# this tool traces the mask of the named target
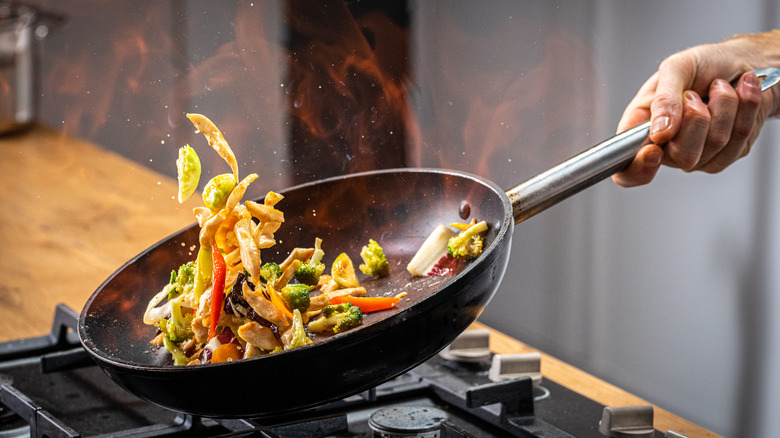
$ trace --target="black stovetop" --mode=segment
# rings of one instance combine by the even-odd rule
[[[78,342],[75,332],[78,316],[73,310],[61,305],[57,309],[51,335],[0,344],[0,436],[71,437],[115,436],[138,437],[202,437],[206,436],[243,437],[368,437],[381,436],[370,427],[370,417],[383,418],[392,413],[412,418],[406,411],[434,413],[441,425],[439,431],[423,436],[460,437],[561,437],[604,438],[597,428],[605,407],[547,379],[537,386],[527,377],[496,383],[488,378],[489,361],[466,364],[449,361],[437,356],[410,371],[367,392],[316,408],[284,416],[251,418],[238,420],[202,418],[176,413],[141,400],[118,386],[93,363]],[[663,433],[656,431],[654,437],[662,437]]]

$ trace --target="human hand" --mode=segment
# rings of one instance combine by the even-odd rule
[[[718,173],[748,153],[767,117],[776,113],[778,100],[777,90],[762,95],[758,78],[752,73],[741,74],[734,88],[728,81],[739,76],[742,72],[769,65],[770,61],[759,56],[744,56],[755,51],[746,50],[747,46],[760,44],[764,53],[780,51],[780,30],[765,34],[740,36],[722,43],[698,46],[673,55],[662,62],[658,70],[642,87],[626,109],[618,126],[618,133],[651,119],[649,141],[640,150],[629,167],[613,176],[615,182],[625,188],[650,183],[662,164],[688,171],[699,170],[710,173]],[[708,98],[706,104],[701,96]]]

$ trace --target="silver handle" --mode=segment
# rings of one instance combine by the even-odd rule
[[[507,191],[508,196],[513,208],[515,223],[521,222],[610,176],[628,166],[644,143],[649,133],[650,122],[646,122],[612,137]],[[752,71],[762,80],[762,92],[780,82],[780,68],[764,68]]]

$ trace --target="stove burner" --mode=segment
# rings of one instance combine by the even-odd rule
[[[386,438],[414,437],[419,438],[436,438],[440,437],[441,424],[448,419],[448,415],[443,411],[434,407],[402,406],[393,406],[376,411],[369,417],[369,426],[375,432],[375,436]]]
[[[530,376],[494,381],[489,378],[492,361],[487,357],[477,362],[454,362],[437,355],[417,367],[366,392],[304,411],[282,416],[235,419],[204,418],[180,414],[146,403],[114,384],[91,360],[81,346],[75,333],[79,314],[63,305],[58,305],[50,335],[0,343],[0,438],[12,436],[55,437],[107,436],[176,438],[223,437],[355,437],[496,438],[500,437],[605,438],[598,428],[598,417],[605,424],[603,411],[608,408],[548,379],[541,385],[534,385]],[[662,432],[653,429],[653,438],[663,438]],[[611,420],[609,429],[621,429],[620,425]]]
[[[15,437],[25,437],[30,436],[30,428],[26,421],[6,406],[0,403],[0,438]],[[13,385],[13,378],[5,374],[0,374],[0,385]]]
[[[31,432],[29,426],[25,420],[4,405],[0,404],[0,438],[21,437],[29,437]]]

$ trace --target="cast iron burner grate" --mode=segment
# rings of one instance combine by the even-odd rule
[[[418,436],[463,437],[558,437],[603,438],[597,427],[605,407],[548,380],[541,386],[533,384],[529,377],[494,383],[488,377],[489,361],[467,364],[449,361],[437,356],[410,371],[367,392],[316,408],[289,415],[248,419],[210,419],[176,413],[145,402],[116,385],[94,363],[78,342],[76,332],[78,314],[67,306],[58,305],[50,335],[0,343],[0,436],[65,437],[276,437],[339,438],[387,436],[370,428],[370,416],[385,409],[403,407],[446,413],[440,417],[440,430],[423,432]],[[655,431],[654,437],[662,437],[661,432]]]

